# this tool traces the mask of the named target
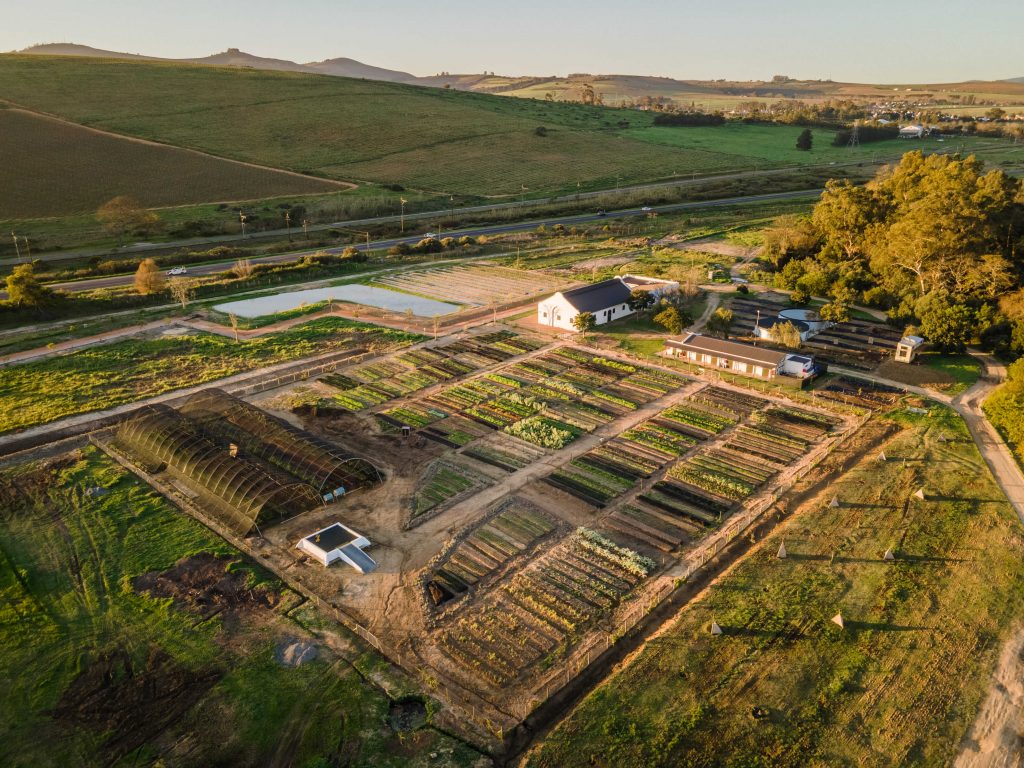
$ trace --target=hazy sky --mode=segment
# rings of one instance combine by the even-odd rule
[[[13,50],[44,42],[75,42],[106,49],[170,57],[197,57],[235,47],[260,55],[303,62],[343,56],[416,74],[494,71],[502,74],[563,75],[571,72],[622,73],[690,78],[768,79],[773,75],[873,82],[931,82],[1024,77],[1021,32],[1024,27],[1024,3],[1020,0],[791,0],[506,0],[415,0],[333,0],[162,0],[0,0],[0,50]]]

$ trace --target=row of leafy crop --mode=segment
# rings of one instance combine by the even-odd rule
[[[467,673],[498,688],[508,685],[553,659],[553,654],[567,651],[590,626],[617,606],[655,567],[654,562],[594,531],[580,528],[547,554],[471,605],[449,626],[438,632],[439,647]]]
[[[696,445],[732,425],[732,421],[708,411],[693,402],[691,397],[687,403],[671,406],[653,418],[625,431],[614,439],[584,454],[545,478],[546,483],[598,508],[603,508],[615,498],[629,491],[639,482],[650,477],[663,467],[692,450]]]
[[[417,518],[458,497],[473,489],[479,488],[490,482],[485,476],[453,463],[444,462],[433,465],[422,478],[412,497],[412,519]]]
[[[410,350],[391,358],[359,366],[342,373],[330,374],[321,378],[322,382],[338,390],[327,404],[353,411],[358,411],[402,397],[439,383],[470,374],[487,367],[504,362],[513,357],[540,349],[545,342],[508,331],[500,331],[465,339],[453,341],[435,347]]]

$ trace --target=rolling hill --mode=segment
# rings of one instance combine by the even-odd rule
[[[553,195],[707,174],[896,156],[907,148],[895,140],[852,149],[830,147],[831,132],[816,128],[813,153],[794,148],[799,127],[743,124],[683,129],[655,126],[652,112],[494,95],[297,71],[148,60],[0,54],[0,102],[104,131],[309,176],[361,184],[360,196],[373,195],[372,184],[469,201]],[[63,167],[43,153],[26,160],[41,184],[61,188]],[[26,151],[0,134],[0,154]],[[89,150],[98,169],[104,164],[99,152]],[[114,152],[106,162],[117,166],[121,153]],[[217,61],[239,61],[235,54]]]
[[[17,53],[28,55],[53,55],[182,62],[218,66],[312,73],[528,98],[578,101],[582,86],[587,83],[610,105],[628,104],[647,98],[665,99],[677,106],[711,110],[734,108],[740,102],[753,99],[770,102],[788,98],[814,102],[832,99],[850,99],[880,101],[892,100],[896,91],[900,100],[909,101],[925,100],[959,109],[963,95],[971,94],[1003,106],[1024,106],[1024,78],[937,84],[865,84],[834,82],[830,80],[742,81],[702,81],[643,75],[578,73],[563,77],[509,76],[484,73],[446,74],[419,76],[342,57],[301,64],[292,61],[262,57],[233,48],[207,57],[187,59],[166,59],[102,50],[81,45],[59,43],[33,46]]]

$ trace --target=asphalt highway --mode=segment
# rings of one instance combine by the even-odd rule
[[[692,209],[710,208],[741,204],[816,197],[820,195],[821,190],[803,190],[719,199],[706,201],[654,206],[648,212],[638,208],[606,211],[603,215],[597,211],[591,213],[447,231],[440,233],[444,237],[451,237],[491,235],[536,229],[540,225],[551,226],[561,224],[567,227],[613,219],[647,215],[651,213],[669,213]],[[368,244],[291,252],[248,259],[253,264],[271,264],[292,262],[305,255],[323,250],[332,253],[340,253],[350,247],[377,250],[386,249],[401,243],[414,244],[423,239],[423,232],[403,237],[374,241]],[[48,283],[48,287],[70,293],[125,286],[133,283],[135,275],[120,275],[59,283]],[[187,266],[187,276],[192,277],[217,274],[230,269],[235,260],[221,262]]]

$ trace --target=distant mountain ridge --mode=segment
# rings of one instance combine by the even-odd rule
[[[189,63],[211,66],[236,67],[280,71],[288,71],[405,83],[418,83],[421,79],[410,73],[369,65],[350,58],[336,58],[305,64],[279,59],[262,57],[233,48],[206,57],[188,58],[166,58],[112,51],[71,43],[50,43],[36,45],[11,53],[34,55],[75,56],[94,58],[124,59]]]
[[[954,93],[999,93],[1024,98],[1024,77],[995,81],[976,81],[946,84],[921,84],[911,88],[872,84],[845,83],[828,80],[782,80],[745,82],[684,80],[655,76],[576,73],[565,76],[504,76],[493,73],[467,74],[444,73],[428,76],[417,76],[407,72],[370,65],[348,57],[337,57],[318,62],[303,63],[259,56],[234,48],[205,57],[175,59],[104,50],[72,43],[50,43],[36,45],[11,53],[27,55],[73,56],[186,63],[210,66],[244,68],[326,75],[539,99],[577,100],[587,88],[600,94],[606,103],[638,103],[658,101],[707,110],[720,109],[719,98],[774,99],[782,98],[815,100],[867,97],[890,101],[893,91],[940,89]]]

